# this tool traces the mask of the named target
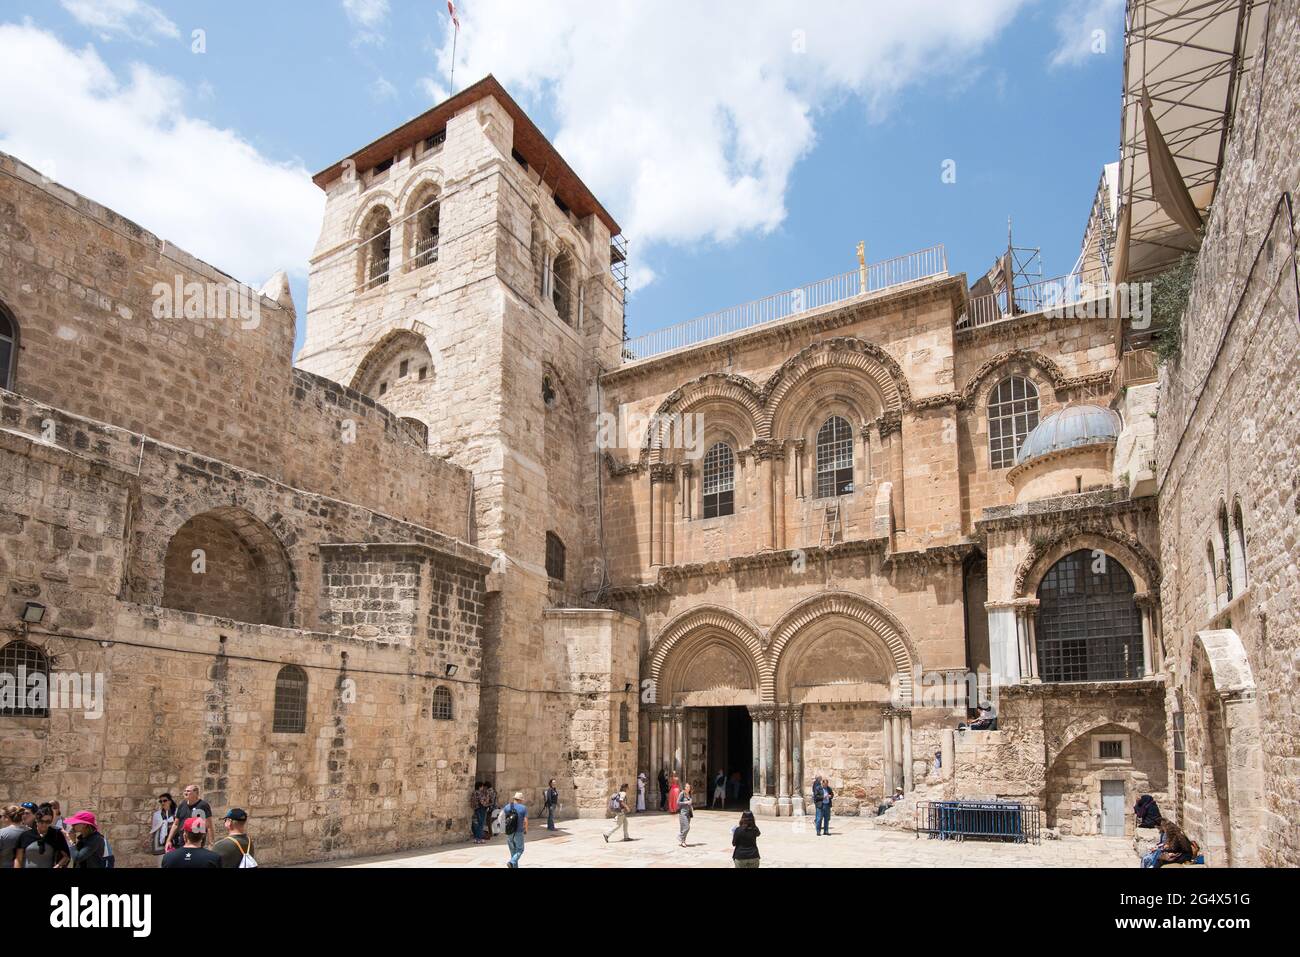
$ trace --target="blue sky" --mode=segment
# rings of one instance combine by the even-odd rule
[[[636,285],[628,310],[633,335],[853,268],[855,243],[865,239],[871,261],[945,242],[951,271],[982,274],[1002,247],[1011,215],[1017,243],[1043,247],[1045,277],[1072,267],[1101,167],[1116,158],[1122,57],[1120,0],[913,0],[909,3],[836,0],[807,9],[765,1],[701,9],[632,2],[464,0],[457,53],[456,88],[493,71],[552,139],[629,233]],[[8,0],[0,13],[0,83],[16,94],[0,98],[0,147],[252,284],[287,268],[301,316],[306,312],[305,264],[318,229],[319,195],[306,177],[434,104],[449,89],[450,23],[443,0],[288,0],[282,1]],[[956,182],[942,182],[944,161],[955,161]],[[194,30],[202,30],[204,52],[194,53]]]

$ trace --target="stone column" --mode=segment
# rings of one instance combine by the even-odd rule
[[[903,779],[903,787],[906,794],[914,790],[914,777],[912,747],[912,718],[911,711],[901,713],[900,719],[902,743]]]
[[[891,726],[891,748],[893,760],[893,786],[890,791],[901,786],[905,787],[904,768],[904,754],[902,729],[903,725],[900,712],[893,711]]]
[[[773,543],[775,549],[784,549],[786,536],[785,523],[785,506],[787,494],[786,463],[786,452],[784,446],[778,446],[774,451],[774,460],[773,464],[774,476],[774,534]]]
[[[773,458],[771,445],[764,441],[754,443],[753,449],[759,484],[759,512],[761,525],[758,544],[761,549],[774,547],[774,536],[775,522],[773,506],[774,499],[773,488]]]
[[[685,764],[687,756],[687,751],[685,710],[681,708],[672,709],[674,733],[673,769],[679,776],[679,780],[684,783]]]
[[[1038,603],[1036,599],[1026,603],[1025,610],[1025,616],[1027,631],[1028,672],[1033,683],[1040,683],[1038,659],[1038,652],[1036,640],[1036,614]]]
[[[901,430],[901,412],[888,412],[880,418],[880,436],[883,443],[888,441],[889,471],[893,486],[892,490],[896,528],[901,530],[907,527],[905,507],[903,454]]]
[[[760,726],[756,710],[752,706],[749,710],[751,718],[752,746],[751,807],[754,797],[761,795],[761,755]]]
[[[1021,682],[1029,682],[1031,677],[1029,666],[1029,647],[1028,630],[1026,619],[1025,606],[1018,604],[1015,608],[1015,615],[1017,646],[1017,652]]]
[[[765,749],[769,757],[766,775],[766,794],[774,798],[776,794],[777,755],[776,746],[776,725],[774,709],[769,709],[765,723],[766,744]]]
[[[777,815],[790,816],[791,806],[789,779],[790,769],[790,730],[788,724],[788,711],[783,707],[777,707],[774,712],[774,721],[777,744],[777,783]]]
[[[894,789],[893,770],[893,712],[886,708],[881,715],[880,756],[880,770],[884,772],[885,793],[892,794]]]
[[[660,795],[658,787],[658,773],[663,766],[662,759],[662,714],[656,705],[647,711],[649,718],[649,741],[650,753],[648,774],[650,779],[648,785],[652,799],[651,805],[656,809],[660,809]]]
[[[1149,594],[1145,593],[1134,594],[1134,601],[1139,609],[1141,618],[1143,665],[1141,671],[1142,677],[1150,677],[1154,670],[1152,666],[1154,658],[1153,647],[1153,624],[1152,607]]]
[[[797,705],[790,708],[791,765],[792,769],[791,812],[792,816],[802,816],[806,813],[803,792],[803,781],[804,777],[802,747],[802,705]]]

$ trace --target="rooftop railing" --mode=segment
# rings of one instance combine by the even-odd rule
[[[1065,276],[1014,286],[1009,302],[1006,290],[971,298],[965,311],[956,323],[959,330],[972,329],[1013,318],[1066,307],[1082,301],[1085,292],[1095,296],[1097,287],[1083,282],[1077,273]]]
[[[912,282],[947,275],[946,253],[943,244],[934,246],[827,278],[813,283],[706,315],[631,339],[624,343],[623,358],[626,363],[701,343],[733,333],[786,319],[816,309]]]

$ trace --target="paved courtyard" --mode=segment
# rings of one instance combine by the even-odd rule
[[[814,836],[811,818],[759,820],[762,835],[759,841],[763,867],[1097,867],[1136,868],[1138,861],[1127,838],[1066,838],[1035,845],[941,841],[915,837],[915,833],[875,828],[868,819],[834,818],[830,837]],[[701,812],[696,813],[686,849],[677,846],[677,817],[652,812],[629,819],[630,842],[621,843],[621,832],[606,845],[601,835],[610,823],[597,819],[561,821],[552,835],[533,821],[521,865],[525,867],[731,867],[730,831],[738,820],[737,812]],[[315,865],[330,867],[503,867],[508,856],[505,836],[498,836],[485,846],[468,842],[427,850]]]

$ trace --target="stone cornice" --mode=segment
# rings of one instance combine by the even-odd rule
[[[1094,491],[1061,496],[1029,502],[983,509],[983,518],[975,522],[977,536],[986,539],[988,532],[1039,526],[1056,526],[1064,522],[1078,522],[1103,516],[1112,516],[1149,512],[1154,519],[1155,497],[1129,498],[1126,488],[1108,488]]]

